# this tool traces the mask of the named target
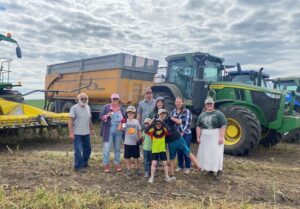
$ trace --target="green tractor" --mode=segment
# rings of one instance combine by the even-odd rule
[[[292,91],[296,92],[295,93],[294,105],[294,110],[298,113],[300,113],[300,77],[292,77],[282,78],[270,79],[268,74],[262,72],[263,68],[258,71],[252,70],[241,70],[241,67],[239,63],[237,63],[237,71],[229,71],[227,74],[227,80],[234,82],[239,82],[243,83],[256,85],[268,88],[274,88],[280,91],[285,90],[289,90],[285,97],[286,104],[290,103],[294,97],[292,95]],[[293,130],[282,136],[282,141],[289,142],[296,142],[300,140],[300,128]],[[268,144],[264,144],[264,140],[262,140],[261,143],[268,146]]]
[[[20,92],[15,90],[12,90],[12,88],[17,86],[21,86],[21,84],[13,84],[9,81],[10,75],[11,70],[10,69],[11,61],[13,60],[6,58],[0,58],[0,65],[1,63],[0,70],[0,98],[2,98],[11,101],[20,102],[24,102],[24,98]],[[0,34],[0,41],[6,41],[11,43],[15,43],[17,45],[16,50],[16,54],[18,58],[22,58],[21,48],[19,46],[17,41],[11,38],[11,36],[8,32],[7,36]]]
[[[294,109],[299,115],[300,113],[300,77],[287,77],[285,78],[280,78],[272,79],[273,85],[274,83],[274,88],[275,88],[279,90],[286,90],[293,91],[295,92]],[[289,142],[293,142],[291,143],[298,142],[300,139],[300,128],[298,129],[297,129],[288,133],[289,134],[284,135],[282,141]],[[286,102],[288,103],[292,102],[293,97],[292,97],[291,93],[286,95]]]
[[[192,127],[195,128],[196,121],[204,106],[204,100],[208,95],[215,98],[215,107],[224,113],[228,121],[225,138],[225,153],[237,156],[245,155],[262,143],[266,146],[271,146],[278,143],[283,133],[293,130],[300,127],[300,117],[293,116],[293,105],[285,105],[285,98],[287,91],[280,91],[250,84],[245,84],[238,82],[225,82],[226,76],[224,72],[225,67],[223,64],[224,59],[206,53],[198,52],[167,56],[166,60],[168,64],[166,77],[164,82],[156,83],[152,88],[155,95],[164,96],[167,108],[174,108],[174,99],[178,96],[185,98],[185,104],[192,112],[194,117]]]

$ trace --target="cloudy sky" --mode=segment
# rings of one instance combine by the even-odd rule
[[[17,60],[12,44],[0,42],[0,57],[10,57],[15,59],[12,64],[13,73],[12,77],[17,81],[22,81],[26,89],[42,89],[47,65],[62,62],[121,52],[134,54],[160,60],[160,65],[165,66],[164,58],[169,54],[199,51],[208,53],[226,58],[225,64],[241,63],[243,68],[254,69],[265,68],[265,72],[277,76],[299,75],[300,55],[300,1],[290,0],[281,1],[267,0],[183,0],[179,1],[169,0],[97,0],[56,0],[42,1],[16,0],[12,1],[0,0],[0,33],[5,34],[10,31],[22,48],[23,58]]]

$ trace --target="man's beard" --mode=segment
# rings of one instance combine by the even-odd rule
[[[84,106],[88,104],[88,100],[84,101],[79,100],[78,103],[82,106]]]

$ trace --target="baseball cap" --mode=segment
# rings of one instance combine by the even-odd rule
[[[165,123],[159,119],[155,119],[154,121],[154,125],[155,124],[159,123],[163,125]]]
[[[167,114],[168,113],[166,109],[159,109],[158,112],[158,114],[165,113]]]
[[[128,106],[126,110],[126,112],[134,112],[135,113],[136,112],[136,108],[133,106]]]
[[[116,99],[120,99],[120,98],[119,94],[115,93],[114,92],[111,96],[111,99],[118,98]]]
[[[144,120],[144,124],[147,123],[151,124],[152,122],[153,121],[149,118],[147,118]]]
[[[165,100],[164,97],[160,96],[159,95],[156,99],[156,103],[158,101],[164,101]]]
[[[207,97],[205,101],[205,104],[211,103],[215,103],[214,102],[213,98],[209,97]]]

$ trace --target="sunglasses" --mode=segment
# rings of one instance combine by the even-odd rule
[[[114,98],[111,100],[115,101],[120,100],[118,98]]]
[[[89,99],[87,98],[80,98],[81,101],[87,101]]]
[[[213,105],[213,103],[207,103],[204,105]]]
[[[145,94],[152,94],[152,92],[148,92]]]

